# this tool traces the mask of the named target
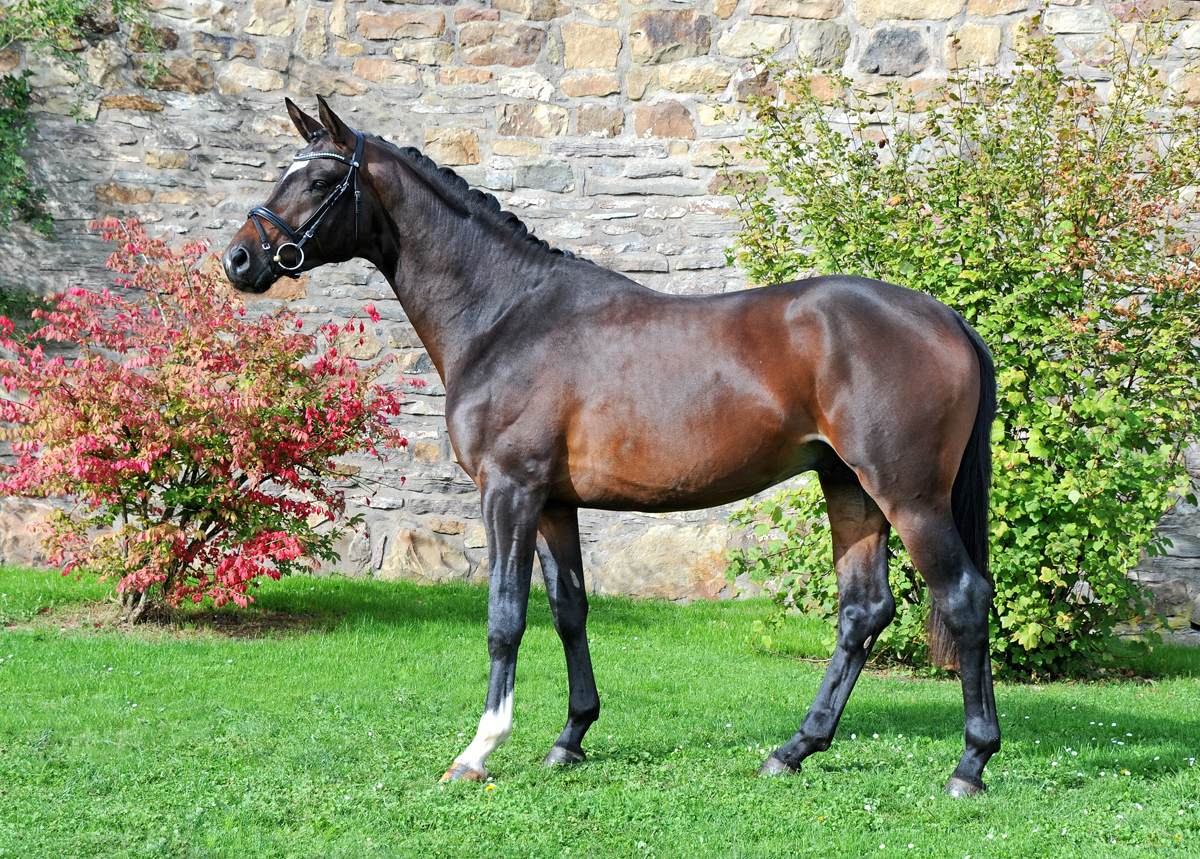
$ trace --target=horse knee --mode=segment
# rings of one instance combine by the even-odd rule
[[[522,639],[525,628],[524,622],[497,623],[489,627],[487,639],[489,656],[494,659],[501,659],[513,657],[518,649]]]

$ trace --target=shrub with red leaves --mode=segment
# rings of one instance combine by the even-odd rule
[[[400,413],[400,396],[374,382],[386,362],[365,366],[338,353],[334,344],[347,326],[325,325],[315,335],[302,332],[303,322],[287,311],[248,319],[241,299],[225,281],[203,240],[175,249],[149,237],[137,221],[92,223],[118,248],[106,265],[118,274],[118,292],[73,289],[47,300],[47,308],[34,313],[44,324],[26,344],[14,340],[11,321],[0,317],[0,342],[12,357],[1,360],[0,438],[9,440],[18,462],[0,471],[0,494],[75,500],[75,511],[52,516],[46,537],[52,560],[64,573],[95,574],[115,581],[130,623],[143,618],[148,607],[164,600],[177,607],[182,601],[249,604],[248,588],[262,575],[273,577],[335,558],[333,543],[346,525],[344,493],[327,486],[338,456],[362,449],[376,455],[406,443],[387,419]],[[52,345],[71,346],[72,359]]]

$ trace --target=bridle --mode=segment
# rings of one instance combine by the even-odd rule
[[[293,163],[324,159],[337,160],[349,165],[350,169],[341,183],[320,205],[304,223],[294,230],[281,216],[262,206],[253,207],[248,216],[258,232],[262,250],[270,252],[271,246],[259,218],[269,222],[282,232],[289,240],[279,246],[272,258],[273,262],[285,271],[292,272],[302,267],[305,259],[303,248],[323,219],[353,183],[355,208],[355,250],[359,242],[359,220],[361,193],[358,187],[358,175],[364,143],[362,132],[354,131],[356,144],[353,156],[349,158],[335,152],[316,152],[299,154],[294,157]],[[285,262],[282,256],[286,248],[294,248],[296,257],[292,264]]]

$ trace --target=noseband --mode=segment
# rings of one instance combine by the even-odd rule
[[[349,158],[335,152],[315,152],[294,156],[293,163],[324,159],[336,160],[347,164],[351,167],[341,184],[329,195],[303,224],[294,230],[281,216],[262,206],[254,207],[248,215],[259,235],[262,250],[270,252],[271,246],[259,218],[269,222],[281,231],[289,240],[279,246],[272,258],[281,269],[290,272],[298,270],[304,263],[303,245],[310,239],[325,216],[353,184],[355,207],[355,249],[357,250],[359,239],[359,218],[361,195],[358,186],[358,175],[364,143],[363,134],[355,130],[356,144],[353,156]],[[295,248],[296,260],[291,264],[286,263],[281,256],[286,248]]]

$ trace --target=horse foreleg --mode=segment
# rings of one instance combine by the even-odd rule
[[[994,589],[970,561],[950,514],[919,513],[896,516],[896,527],[914,563],[925,579],[932,597],[953,637],[959,656],[965,715],[965,749],[960,762],[946,785],[947,791],[955,796],[970,796],[986,790],[982,777],[985,765],[1001,744],[991,673],[988,618]]]
[[[487,777],[486,762],[489,755],[509,738],[513,723],[513,694],[518,650],[525,628],[537,526],[542,500],[528,489],[501,477],[484,482],[483,514],[488,543],[490,576],[488,626],[488,649],[491,663],[486,705],[475,737],[442,777],[442,781],[461,779],[483,780]]]
[[[838,637],[835,651],[813,704],[794,737],[768,757],[762,765],[761,774],[797,773],[806,756],[828,749],[851,692],[878,635],[895,616],[895,601],[888,584],[887,551],[889,524],[877,505],[863,490],[854,474],[844,466],[831,473],[821,475],[821,485],[826,498],[838,584],[839,604]]]
[[[538,554],[542,567],[555,626],[563,644],[567,667],[569,686],[568,716],[565,728],[543,761],[544,765],[581,763],[586,757],[581,744],[584,734],[599,716],[600,704],[594,677],[586,633],[588,603],[585,589],[576,509],[547,510],[543,513],[539,526]]]

